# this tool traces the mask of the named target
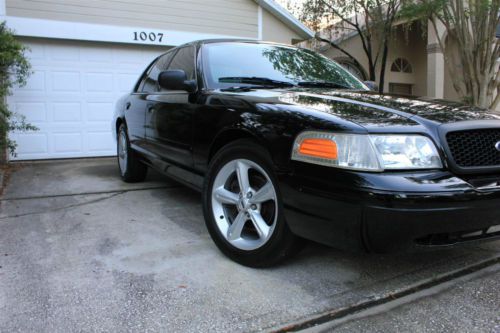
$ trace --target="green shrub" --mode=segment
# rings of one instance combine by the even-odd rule
[[[13,131],[29,131],[38,130],[36,127],[26,122],[25,117],[8,109],[7,100],[7,96],[11,95],[13,87],[21,87],[25,85],[31,72],[31,67],[24,53],[29,49],[13,37],[13,32],[7,27],[5,21],[0,24],[0,162],[5,156],[6,151],[15,156],[16,147],[16,143],[8,138],[8,132]]]

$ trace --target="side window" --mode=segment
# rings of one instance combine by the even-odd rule
[[[160,72],[167,70],[167,66],[168,66],[172,58],[175,54],[175,52],[169,52],[159,58],[156,62],[151,68],[149,72],[144,79],[142,86],[142,92],[146,92],[151,93],[159,91],[159,86],[157,81],[159,76]]]
[[[133,90],[135,93],[139,93],[142,92],[142,88],[144,84],[145,80],[146,76],[147,78],[147,73],[148,73],[156,60],[155,58],[154,62],[150,63],[146,69],[143,72],[137,81],[135,85]]]
[[[186,74],[188,80],[195,80],[195,49],[192,45],[179,50],[170,64],[168,70],[184,70]]]

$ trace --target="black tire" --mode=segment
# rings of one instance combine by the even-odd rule
[[[140,161],[138,154],[131,148],[126,126],[123,123],[119,128],[117,136],[117,157],[118,165],[120,173],[122,180],[128,183],[133,183],[140,182],[144,181],[147,175],[148,167]],[[125,143],[124,145],[126,153],[125,160],[121,160],[122,156],[120,151],[122,142],[121,141],[123,135]]]
[[[207,228],[213,240],[219,249],[228,257],[236,262],[246,266],[258,268],[274,266],[295,254],[301,249],[303,243],[301,239],[294,235],[289,228],[285,220],[282,200],[279,192],[278,183],[273,168],[272,160],[268,152],[264,148],[253,141],[244,139],[236,141],[223,147],[215,156],[210,163],[208,172],[206,176],[203,191],[203,210]],[[274,214],[278,216],[273,218],[274,224],[274,228],[266,242],[261,247],[251,250],[243,250],[234,246],[226,238],[217,224],[212,205],[212,192],[215,179],[224,166],[234,162],[236,160],[248,160],[258,165],[266,172],[274,187],[277,205],[275,205],[273,200]]]

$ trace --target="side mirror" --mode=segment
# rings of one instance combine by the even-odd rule
[[[192,93],[196,91],[196,82],[193,80],[188,80],[185,71],[181,70],[166,70],[168,71],[163,71],[159,74],[158,78],[158,82],[160,86],[164,89],[169,90],[186,91]]]
[[[377,92],[379,91],[379,87],[377,83],[374,81],[366,81],[362,82],[372,91],[376,91]]]

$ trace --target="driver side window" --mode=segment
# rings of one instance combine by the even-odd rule
[[[168,70],[183,70],[186,74],[187,80],[196,80],[195,65],[195,47],[191,46],[186,47],[182,48],[178,51],[168,67]],[[158,77],[159,72],[156,76]],[[161,89],[162,91],[165,89]]]
[[[142,86],[142,92],[147,93],[154,93],[160,91],[158,83],[158,77],[161,72],[167,70],[168,66],[176,52],[172,51],[160,57],[156,62],[151,68],[149,72],[144,79]]]

